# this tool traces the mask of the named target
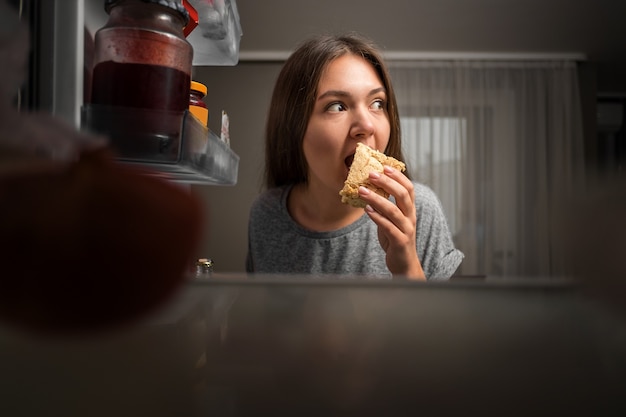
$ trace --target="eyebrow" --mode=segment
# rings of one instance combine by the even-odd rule
[[[318,100],[331,96],[334,97],[347,97],[351,95],[348,92],[340,90],[329,90],[319,95]],[[381,92],[385,92],[386,94],[386,90],[384,87],[380,87],[372,90],[368,93],[368,96],[371,96],[377,94]]]

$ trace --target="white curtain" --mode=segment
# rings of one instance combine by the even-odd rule
[[[545,277],[566,275],[567,268],[560,237],[555,230],[562,203],[568,194],[574,192],[584,173],[582,125],[576,63],[539,61],[533,62],[419,61],[415,62],[391,62],[391,72],[400,108],[405,156],[412,178],[428,185],[437,193],[442,202],[457,246],[467,255],[457,274],[517,277],[541,276]]]

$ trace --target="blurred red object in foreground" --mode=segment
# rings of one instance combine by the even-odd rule
[[[173,296],[186,280],[191,258],[200,240],[204,221],[201,201],[177,185],[148,175],[144,171],[117,162],[107,150],[83,152],[78,162],[59,162],[32,158],[18,169],[0,175],[0,307],[0,322],[30,330],[54,334],[80,334],[127,324],[152,312]]]

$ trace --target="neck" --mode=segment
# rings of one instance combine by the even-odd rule
[[[296,184],[291,191],[288,200],[288,207],[290,214],[295,221],[305,228],[316,231],[329,231],[338,229],[346,226],[354,222],[363,215],[363,209],[352,207],[346,204],[341,203],[341,198],[336,190],[331,190],[322,188],[318,188],[305,184]]]

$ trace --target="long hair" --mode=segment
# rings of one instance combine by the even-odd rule
[[[390,137],[384,153],[403,161],[400,137],[400,123],[396,99],[388,70],[378,49],[371,41],[355,33],[338,35],[319,35],[305,41],[290,55],[280,72],[275,85],[267,119],[265,137],[265,187],[271,188],[288,184],[308,183],[308,168],[302,146],[304,136],[314,107],[319,81],[328,64],[335,59],[346,54],[359,55],[372,64],[386,90],[387,98],[387,109],[390,125]]]

